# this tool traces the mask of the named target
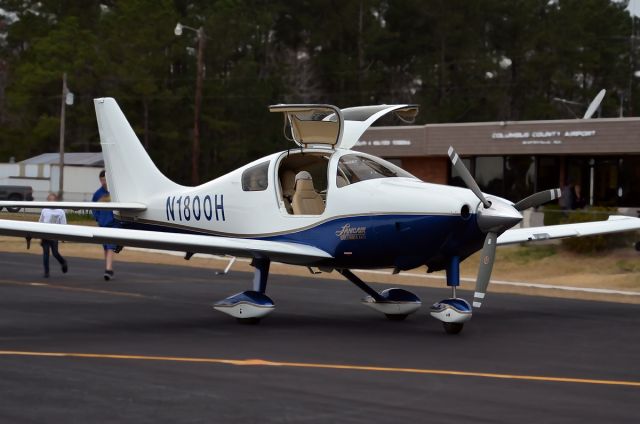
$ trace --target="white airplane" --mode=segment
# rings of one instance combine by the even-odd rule
[[[114,210],[123,228],[106,228],[0,220],[0,234],[93,243],[106,243],[187,252],[187,258],[194,253],[222,254],[251,258],[255,270],[252,289],[231,296],[214,304],[214,308],[246,322],[256,322],[274,310],[274,302],[265,294],[271,261],[339,272],[368,295],[362,303],[399,321],[420,308],[421,300],[406,289],[392,288],[377,292],[355,275],[351,269],[392,268],[398,272],[426,265],[429,272],[445,270],[452,296],[434,304],[430,310],[431,315],[443,322],[446,332],[456,334],[482,304],[489,283],[497,245],[640,229],[640,218],[615,216],[606,221],[528,228],[509,229],[522,220],[521,211],[560,197],[559,189],[542,191],[516,203],[482,193],[452,147],[448,151],[453,165],[469,189],[423,182],[395,165],[371,155],[350,150],[367,128],[381,116],[392,112],[409,120],[419,112],[416,105],[380,105],[342,109],[329,105],[274,105],[269,111],[283,113],[285,135],[299,147],[264,157],[198,187],[181,186],[167,179],[152,162],[114,99],[100,98],[94,101],[106,171],[112,202],[0,202],[0,206]],[[481,248],[482,252],[472,307],[468,302],[456,296],[460,262]]]

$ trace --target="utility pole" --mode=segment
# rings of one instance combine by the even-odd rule
[[[199,170],[200,142],[200,118],[202,98],[202,90],[204,75],[204,67],[203,60],[205,40],[204,28],[200,27],[197,31],[198,44],[197,55],[197,70],[195,96],[194,115],[194,129],[192,151],[192,169],[191,182],[194,186],[198,185],[200,181]]]
[[[630,51],[630,76],[629,80],[628,105],[628,116],[633,116],[633,83],[635,68],[635,20],[635,16],[631,13],[631,24]]]
[[[205,69],[204,68],[204,57],[205,41],[206,37],[203,25],[197,29],[182,24],[178,22],[174,30],[175,36],[181,36],[184,28],[196,33],[198,42],[197,49],[197,67],[194,112],[194,123],[192,147],[191,166],[191,182],[194,186],[198,185],[200,181],[199,170],[200,142],[200,118],[202,98],[202,89]]]
[[[63,75],[62,93],[61,100],[60,125],[59,146],[59,183],[58,200],[63,200],[64,169],[64,161],[65,127],[65,113],[66,99],[68,91],[67,84],[67,76],[66,71]]]
[[[65,117],[66,105],[73,105],[74,99],[73,93],[69,92],[67,85],[67,74],[63,72],[63,78],[61,102],[60,123],[60,144],[59,151],[60,149],[59,166],[59,183],[58,200],[63,200],[64,168],[65,132],[65,123],[66,119]]]

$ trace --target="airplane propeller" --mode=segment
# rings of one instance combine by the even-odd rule
[[[487,288],[489,284],[493,266],[495,260],[497,233],[495,232],[489,232],[486,236],[482,250],[480,263],[476,283],[474,295],[473,307],[477,308],[481,307]]]
[[[469,172],[464,164],[460,159],[458,154],[452,146],[449,147],[448,154],[454,168],[458,173],[461,177],[469,189],[477,196],[484,206],[487,210],[491,205],[491,204],[484,196],[476,182]]]
[[[459,157],[454,148],[450,146],[448,153],[454,168],[461,177],[467,186],[478,198],[484,208],[478,207],[477,221],[480,230],[487,234],[481,251],[479,268],[477,276],[473,304],[474,309],[481,307],[490,279],[495,258],[498,234],[505,231],[521,221],[523,217],[520,212],[531,207],[536,207],[552,200],[559,198],[561,194],[560,189],[545,190],[529,196],[514,204],[508,203],[498,198],[492,198],[492,201],[487,200],[474,179]]]
[[[521,200],[514,205],[514,208],[519,211],[522,211],[529,208],[539,206],[552,200],[557,199],[561,197],[561,193],[560,189],[551,189],[535,193]]]

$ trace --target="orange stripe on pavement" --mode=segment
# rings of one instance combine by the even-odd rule
[[[403,373],[470,377],[511,380],[563,383],[588,384],[635,387],[640,387],[640,382],[634,381],[590,379],[544,376],[520,375],[461,371],[412,368],[380,367],[372,366],[330,364],[269,361],[258,359],[247,359],[243,360],[229,359],[160,356],[126,355],[82,353],[54,352],[4,351],[0,351],[0,356],[58,357],[103,359],[130,360],[158,361],[196,363],[223,364],[241,366],[265,366],[322,369]]]
[[[140,298],[152,298],[154,297],[135,293],[99,289],[95,289],[83,287],[66,286],[39,282],[24,282],[8,280],[0,280],[0,284],[7,284],[25,286],[41,287],[71,291],[99,294],[105,294],[117,296]]]

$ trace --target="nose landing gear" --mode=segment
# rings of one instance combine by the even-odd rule
[[[470,304],[465,300],[456,296],[456,289],[459,285],[459,257],[455,256],[450,259],[446,272],[447,280],[447,285],[452,288],[452,297],[433,304],[430,309],[430,315],[442,322],[444,329],[447,334],[457,334],[461,332],[465,323],[471,319],[472,315],[472,309]]]
[[[461,332],[465,322],[471,319],[472,313],[471,305],[464,299],[452,297],[454,298],[445,299],[432,305],[430,311],[431,316],[441,321],[443,324],[444,329],[447,334],[457,334]]]

